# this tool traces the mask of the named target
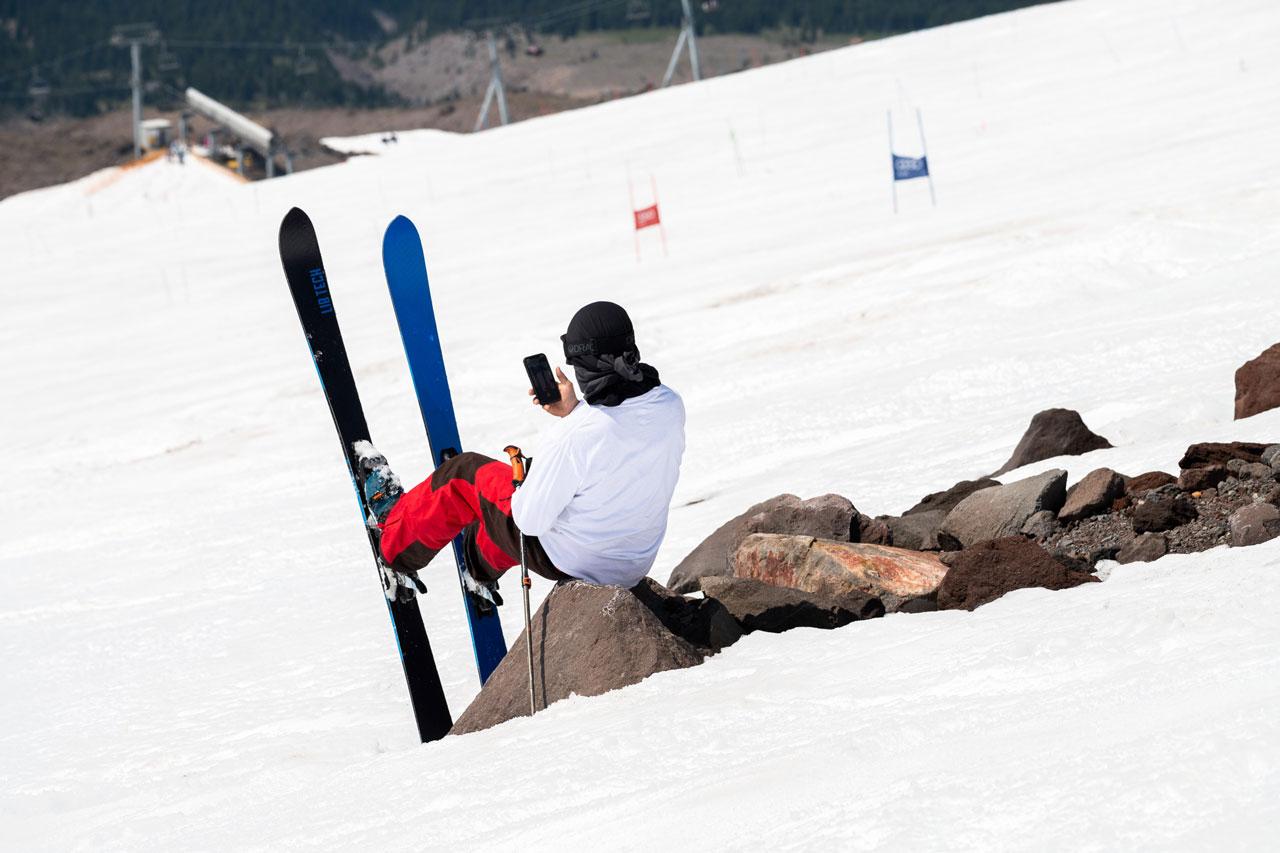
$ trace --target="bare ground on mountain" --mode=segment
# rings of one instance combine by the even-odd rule
[[[430,128],[467,133],[473,129],[490,76],[486,42],[467,35],[445,34],[414,45],[400,38],[360,63],[334,57],[343,74],[353,80],[384,85],[418,106],[380,109],[279,109],[248,115],[251,119],[276,131],[295,155],[295,169],[303,170],[339,162],[344,158],[319,144],[323,137]],[[615,33],[595,33],[567,39],[552,36],[538,42],[544,55],[528,56],[522,41],[513,53],[501,41],[500,56],[512,122],[635,94],[660,83],[676,40],[676,31],[641,30]],[[89,119],[46,118],[37,122],[21,116],[0,124],[0,197],[74,180],[102,168],[129,162],[133,155],[131,111],[122,109]],[[699,38],[700,63],[706,75],[715,76],[846,44],[848,39],[832,37],[804,47],[784,33],[765,37],[727,35]],[[673,80],[684,83],[691,77],[687,51],[682,57]],[[144,109],[145,118],[169,118],[177,128],[179,113]],[[200,139],[211,126],[198,116],[191,119],[192,135]],[[251,165],[249,177],[262,177],[266,172],[260,162]],[[490,110],[490,124],[498,122],[496,107]]]

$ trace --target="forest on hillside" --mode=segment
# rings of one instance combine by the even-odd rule
[[[493,27],[533,34],[570,36],[583,31],[679,27],[683,16],[681,0],[380,0],[375,4],[353,0],[227,0],[205,4],[174,3],[169,0],[99,0],[70,3],[0,0],[0,114],[55,114],[90,115],[117,107],[129,99],[131,72],[130,41],[142,44],[142,74],[150,103],[176,99],[188,84],[208,90],[235,105],[372,107],[397,104],[395,95],[342,80],[328,58],[331,51],[361,59],[388,40],[405,37],[416,41],[447,30]],[[872,37],[915,30],[1030,5],[1026,0],[689,0],[699,34],[766,33],[783,27],[805,41],[832,34]]]

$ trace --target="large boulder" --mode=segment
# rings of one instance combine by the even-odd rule
[[[1235,419],[1242,419],[1280,406],[1280,344],[1275,344],[1264,351],[1257,357],[1238,368],[1235,374]]]
[[[1102,468],[1091,472],[1067,491],[1064,505],[1058,513],[1058,519],[1064,524],[1073,522],[1105,512],[1109,511],[1114,501],[1125,494],[1125,481],[1122,475],[1108,468]]]
[[[1240,459],[1249,463],[1260,462],[1262,453],[1267,449],[1269,443],[1249,442],[1233,442],[1227,443],[1207,442],[1190,445],[1179,463],[1180,469],[1199,468],[1214,465],[1225,465],[1233,459]]]
[[[757,504],[719,527],[676,566],[665,585],[673,591],[684,594],[698,591],[698,578],[710,576],[728,576],[732,574],[732,561],[740,543],[750,534],[758,532],[810,536],[837,541],[849,541],[856,527],[861,528],[863,518],[849,500],[838,495],[830,494],[806,500],[790,494],[783,494]]]
[[[653,611],[630,591],[621,587],[596,585],[583,581],[558,582],[531,621],[536,705],[539,710],[570,695],[594,696],[638,682],[656,672],[693,666],[703,662],[704,656],[695,646],[671,632]],[[526,639],[522,632],[471,704],[456,721],[449,734],[462,734],[478,731],[530,713]]]
[[[1066,409],[1050,409],[1036,414],[1008,461],[991,476],[997,477],[1009,471],[1030,463],[1063,455],[1080,455],[1095,450],[1113,447],[1108,440],[1090,431],[1077,411]]]
[[[964,547],[980,541],[1014,535],[1020,532],[1028,520],[1036,513],[1045,510],[1056,513],[1062,508],[1066,497],[1066,470],[1054,469],[1042,474],[1009,484],[980,490],[965,498],[948,514],[939,531],[940,543],[948,537]]]
[[[959,609],[972,610],[1015,589],[1037,587],[1059,590],[1099,580],[1092,575],[1070,570],[1034,542],[1019,535],[982,541],[966,548],[952,560],[952,565],[937,592],[938,609]]]
[[[734,577],[755,579],[778,586],[790,587],[839,599],[864,594],[879,598],[888,612],[917,609],[916,599],[927,599],[935,592],[948,568],[935,556],[892,547],[863,543],[842,543],[801,536],[754,534],[744,540],[735,557]]]
[[[876,597],[863,593],[848,594],[841,597],[829,596],[793,588],[774,585],[750,578],[703,577],[699,580],[707,601],[714,601],[729,613],[745,631],[762,631],[776,633],[800,627],[831,629],[859,620],[882,616],[885,612],[884,604]]]

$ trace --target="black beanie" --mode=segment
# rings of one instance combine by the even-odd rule
[[[623,307],[611,302],[601,301],[586,305],[574,315],[562,340],[566,361],[573,366],[578,383],[588,403],[593,405],[616,406],[624,400],[645,393],[659,384],[658,372],[652,366],[639,363],[639,353],[630,319]]]

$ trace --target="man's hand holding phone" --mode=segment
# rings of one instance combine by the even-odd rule
[[[545,355],[539,354],[525,359],[524,363],[532,386],[527,393],[533,398],[533,403],[540,406],[549,413],[557,417],[564,417],[574,410],[578,402],[573,386],[561,368],[557,367],[553,378]]]

